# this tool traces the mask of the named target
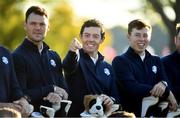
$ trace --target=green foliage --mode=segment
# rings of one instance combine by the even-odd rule
[[[47,8],[50,18],[50,24],[49,31],[46,38],[45,37],[45,42],[54,50],[58,52],[62,59],[63,59],[67,52],[69,48],[69,46],[73,38],[76,37],[79,39],[79,34],[80,28],[84,20],[82,19],[77,18],[74,13],[73,10],[67,0],[56,0],[52,1],[46,0],[39,0],[38,2]],[[29,1],[7,0],[2,1],[2,0],[0,2],[0,24],[1,28],[0,33],[0,44],[5,46],[11,50],[14,50],[23,40],[25,36],[25,33],[23,28],[24,18],[24,8],[25,8],[31,4]],[[110,34],[107,30],[106,34],[106,38],[101,47],[100,46],[100,51],[103,52],[104,47],[111,44],[111,39]],[[36,2],[36,0],[31,0],[31,2]]]
[[[22,37],[23,27],[23,23],[22,18],[23,16],[19,10],[20,9],[17,9],[19,1],[5,0],[7,1],[0,1],[0,24],[1,28],[0,33],[0,44],[1,44],[9,48],[9,49],[13,49],[19,43],[18,40]]]

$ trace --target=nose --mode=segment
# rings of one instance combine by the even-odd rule
[[[36,24],[35,28],[38,29],[42,28],[41,27],[40,24]]]
[[[101,109],[101,106],[97,105],[99,106],[96,106],[96,109],[99,110]]]

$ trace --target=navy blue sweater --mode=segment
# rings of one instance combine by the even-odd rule
[[[165,80],[163,81],[167,81],[167,78],[165,74],[164,69],[159,57],[155,56],[153,56],[147,51],[145,51],[145,56],[146,54],[144,61],[142,61],[139,55],[135,53],[133,49],[131,47],[127,50],[128,51],[120,56],[115,57],[112,63],[112,65],[115,71],[115,75],[117,76],[117,82],[119,85],[119,92],[124,95],[123,96],[123,101],[122,103],[125,111],[134,112],[136,116],[140,116],[141,112],[142,98],[150,95],[150,91],[153,87],[156,84],[160,81]]]
[[[14,71],[14,67],[13,63],[12,58],[9,51],[6,49],[0,46],[0,102],[12,102],[14,100],[20,99],[23,95],[21,90]]]
[[[84,111],[83,103],[84,95],[91,94],[105,94],[113,97],[118,99],[117,96],[118,96],[117,89],[115,84],[115,80],[114,75],[112,71],[112,67],[106,62],[105,63],[104,58],[99,52],[98,55],[98,59],[95,65],[90,57],[90,56],[81,49],[80,52],[80,57],[79,61],[75,52],[72,52],[70,50],[63,61],[63,65],[65,73],[65,78],[67,81],[68,87],[70,92],[69,93],[69,99],[73,102],[69,112],[69,116],[80,116],[80,113]]]
[[[176,98],[178,103],[180,102],[180,54],[176,51],[171,54],[167,56],[162,58],[163,63],[165,67],[166,73],[171,84],[170,83],[172,91]]]
[[[37,47],[31,42],[29,40],[25,39],[21,45],[13,52],[13,57],[15,65],[15,72],[16,70],[17,77],[22,88],[24,93],[29,96],[31,100],[33,105],[35,106],[35,110],[39,110],[39,105],[44,104],[43,97],[47,96],[49,93],[54,91],[54,89],[53,85],[57,85],[58,86],[66,89],[66,86],[65,81],[62,74],[62,69],[61,60],[57,53],[49,49],[49,48],[44,42],[43,45],[43,49],[40,55]]]

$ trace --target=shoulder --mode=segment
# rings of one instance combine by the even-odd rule
[[[59,59],[57,60],[61,59],[58,53],[55,51],[51,49],[50,50],[49,48],[48,53],[50,56],[51,57],[55,59]]]
[[[124,54],[117,56],[113,59],[112,63],[114,64],[123,62],[127,62],[128,61],[128,57]]]
[[[10,53],[8,49],[4,47],[0,46],[0,52],[6,53]]]
[[[4,56],[8,58],[11,56],[10,52],[7,48],[0,46],[0,56],[3,57]]]

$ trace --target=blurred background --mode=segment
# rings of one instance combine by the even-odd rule
[[[180,0],[0,0],[0,44],[6,47],[12,52],[23,40],[25,36],[25,33],[23,28],[25,12],[32,5],[40,5],[44,7],[48,11],[50,18],[50,30],[45,40],[53,50],[57,51],[61,57],[63,59],[67,52],[71,41],[73,37],[77,37],[79,40],[79,33],[82,23],[86,20],[90,18],[95,18],[99,20],[103,23],[106,30],[106,37],[104,43],[100,46],[100,51],[105,57],[110,64],[114,56],[122,54],[126,50],[128,46],[127,36],[127,26],[130,21],[136,19],[143,19],[151,23],[153,28],[152,35],[152,39],[150,43],[149,49],[155,54],[160,56],[164,56],[168,54],[175,49],[174,45],[175,25],[178,22],[180,22]]]

